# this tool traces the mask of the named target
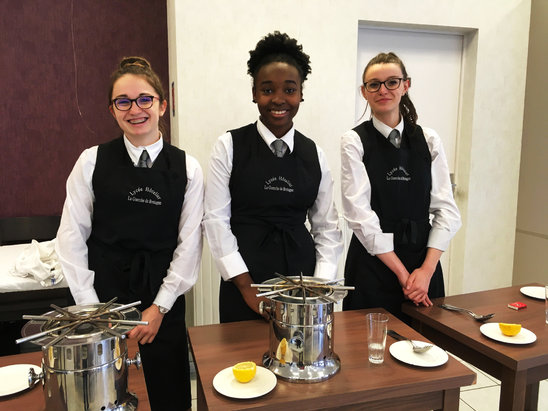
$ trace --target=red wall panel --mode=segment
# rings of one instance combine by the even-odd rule
[[[86,148],[109,140],[119,135],[119,130],[108,110],[108,88],[110,75],[123,56],[141,55],[147,58],[164,82],[164,86],[168,92],[168,60],[166,4],[164,0],[0,0],[0,76],[2,87],[0,102],[0,217],[60,214],[65,195],[65,182],[79,154]]]

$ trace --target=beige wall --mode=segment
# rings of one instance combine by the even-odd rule
[[[170,35],[171,80],[176,84],[176,116],[172,119],[173,141],[198,158],[205,171],[211,149],[217,137],[225,131],[254,121],[258,115],[255,105],[251,103],[251,81],[245,70],[248,53],[262,36],[277,29],[297,38],[312,59],[312,73],[305,85],[304,102],[295,121],[297,128],[313,139],[327,152],[337,187],[337,204],[340,204],[340,158],[339,141],[342,133],[353,126],[358,23],[395,27],[455,32],[464,34],[463,88],[460,105],[456,174],[457,189],[456,198],[463,217],[463,227],[453,241],[449,293],[453,294],[511,285],[512,277],[519,169],[530,12],[530,0],[345,0],[279,0],[275,2],[263,0],[167,0]]]
[[[546,138],[548,134],[548,118],[547,111],[548,81],[546,75],[548,64],[548,56],[546,42],[548,38],[548,27],[546,23],[548,16],[548,2],[544,0],[533,0],[532,4],[528,62],[527,69],[527,85],[525,91],[525,108],[523,126],[522,152],[520,173],[513,283],[518,284],[530,282],[548,283],[548,143]]]

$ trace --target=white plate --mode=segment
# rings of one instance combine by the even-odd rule
[[[30,368],[33,368],[37,375],[43,371],[40,367],[30,364],[16,364],[14,365],[0,367],[0,396],[5,396],[14,394],[30,388],[28,382],[28,376]]]
[[[486,336],[497,341],[502,342],[514,344],[529,344],[536,341],[536,335],[531,331],[522,327],[520,332],[515,336],[507,336],[502,333],[499,326],[499,323],[485,323],[480,327],[480,331]]]
[[[436,367],[445,364],[448,360],[448,354],[442,349],[434,345],[431,349],[423,353],[417,353],[413,352],[412,346],[409,341],[398,341],[389,346],[389,350],[391,355],[397,359],[408,364],[423,367]],[[420,346],[428,344],[428,343],[421,341],[413,340],[416,344]]]
[[[213,380],[213,387],[220,393],[231,398],[242,399],[246,399],[255,398],[266,394],[272,390],[277,384],[277,379],[274,373],[263,367],[257,366],[255,377],[247,383],[241,383],[236,380],[232,371],[232,367],[228,367],[217,373]]]
[[[544,287],[536,286],[528,286],[520,288],[520,292],[527,296],[538,299],[544,300],[545,298],[545,289]]]

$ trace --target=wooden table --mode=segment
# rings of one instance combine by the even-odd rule
[[[435,299],[433,307],[416,307],[411,304],[404,304],[402,311],[412,317],[417,330],[440,346],[488,373],[501,381],[500,410],[537,410],[539,381],[548,378],[548,326],[545,322],[545,301],[524,296],[519,290],[522,286],[511,287]],[[480,331],[481,323],[475,321],[467,314],[448,311],[438,307],[443,302],[453,305],[470,309],[480,314],[495,313],[495,317],[488,322],[521,323],[523,327],[535,333],[538,339],[533,344],[521,345],[501,343],[484,336]],[[519,311],[508,308],[507,304],[518,301],[527,303],[527,308]]]
[[[15,410],[36,411],[43,411],[45,408],[45,401],[41,383],[33,388],[21,393],[6,397],[0,397],[0,411],[11,411]],[[138,411],[150,411],[150,407],[143,373],[142,369],[137,370],[134,365],[129,368],[128,386],[128,390],[138,396]],[[0,367],[15,364],[34,364],[40,366],[42,358],[42,352],[29,353],[14,355],[0,357]],[[134,340],[128,339],[128,357],[133,358],[138,348],[138,343]]]
[[[294,409],[306,410],[311,409],[391,409],[402,410],[421,409],[426,410],[437,409],[458,410],[460,386],[474,384],[476,376],[472,371],[451,357],[445,365],[433,368],[419,368],[402,363],[389,356],[388,346],[396,341],[388,337],[384,364],[373,365],[368,362],[365,322],[365,312],[385,312],[381,309],[335,312],[334,349],[341,359],[341,369],[336,375],[323,382],[308,384],[291,383],[278,378],[277,386],[269,393],[259,398],[243,400],[232,399],[217,393],[212,384],[214,376],[220,371],[238,362],[250,360],[260,364],[264,352],[268,350],[269,324],[261,320],[240,322],[189,328],[189,335],[197,372],[198,410],[260,409],[265,410]],[[406,336],[424,340],[417,332],[390,315],[389,327]]]

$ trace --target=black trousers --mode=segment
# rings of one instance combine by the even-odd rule
[[[179,410],[186,410],[191,408],[190,376],[187,333],[185,319],[185,296],[180,296],[170,311],[165,315],[158,333],[152,343],[143,345],[139,344],[147,390],[152,411]]]

